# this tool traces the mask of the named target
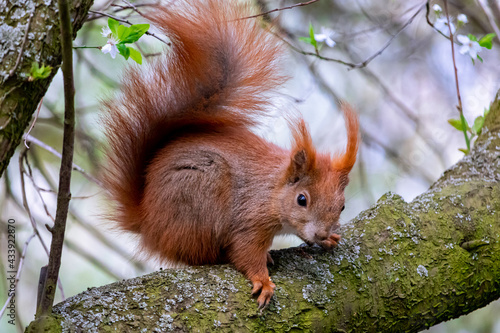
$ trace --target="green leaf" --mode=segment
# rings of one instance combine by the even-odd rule
[[[483,60],[478,54],[477,57],[481,62],[482,64],[483,62]]]
[[[472,128],[473,133],[478,134],[478,135],[481,134],[482,129],[485,120],[483,116],[478,116],[475,120],[473,125]]]
[[[149,29],[150,25],[148,24],[137,24],[135,25],[131,25],[130,27],[126,27],[122,25],[119,25],[117,31],[117,37],[120,41],[122,43],[133,43],[139,40]]]
[[[133,48],[129,47],[128,48],[130,52],[130,58],[132,58],[136,63],[141,64],[142,64],[142,56],[140,52]]]
[[[119,24],[119,22],[111,18],[108,18],[108,26],[112,32],[115,36],[118,36],[118,32],[117,31]]]
[[[130,55],[130,50],[124,43],[120,43],[116,45],[118,49],[120,54],[121,54],[127,61]]]
[[[121,39],[122,42],[127,43],[133,43],[137,41],[149,30],[150,26],[149,24],[134,24],[128,28],[128,32],[129,32],[128,36],[125,38]]]
[[[38,63],[34,62],[33,61],[31,68],[30,73],[32,73],[39,70],[39,66]]]
[[[40,67],[37,62],[33,62],[30,71],[30,76],[29,80],[32,81],[39,79],[44,79],[48,77],[51,74],[52,68],[51,66],[47,66],[43,65]]]
[[[309,31],[311,41],[311,45],[313,45],[317,50],[317,42],[314,35],[314,29],[311,23],[310,22]]]
[[[489,114],[490,110],[490,108],[485,108],[483,115],[484,113],[484,117],[485,117]]]
[[[467,35],[470,40],[472,41],[476,41],[476,42],[478,41],[476,36],[471,34],[469,34]]]
[[[124,41],[128,36],[130,32],[128,28],[123,25],[119,25],[117,31],[117,37],[121,43],[125,43]]]
[[[460,111],[460,117],[462,124],[462,129],[466,143],[467,151],[467,153],[470,149],[470,142],[473,136],[472,134],[470,138],[469,137],[466,131],[470,130],[470,128],[465,117],[464,116],[462,111]]]
[[[491,49],[493,44],[493,38],[497,35],[493,33],[491,33],[484,36],[478,41],[479,45],[488,49]]]
[[[462,125],[462,121],[459,119],[450,119],[449,118],[448,123],[458,130],[462,132],[463,130]]]
[[[469,150],[460,148],[458,150],[462,152],[466,155],[469,153]]]

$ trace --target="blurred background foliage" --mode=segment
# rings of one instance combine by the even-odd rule
[[[458,117],[456,93],[450,42],[427,23],[424,1],[323,0],[307,5],[270,14],[278,35],[292,45],[283,66],[291,79],[281,92],[278,104],[283,109],[301,112],[309,125],[318,149],[334,153],[345,146],[345,128],[336,103],[343,98],[359,110],[363,143],[346,194],[346,208],[341,218],[346,222],[371,205],[386,191],[397,192],[408,201],[424,191],[448,168],[464,155],[457,149],[465,146],[463,134],[451,127],[446,120]],[[71,202],[60,276],[62,287],[56,294],[56,303],[89,288],[140,275],[159,269],[160,263],[137,254],[138,242],[134,236],[117,231],[105,217],[110,208],[98,181],[105,142],[99,116],[100,101],[113,95],[119,87],[123,69],[132,63],[119,56],[115,59],[97,49],[74,50],[77,121],[75,163],[85,171],[73,173]],[[6,225],[8,219],[15,219],[18,258],[33,229],[23,204],[20,167],[24,170],[25,192],[30,209],[45,246],[50,246],[50,236],[44,224],[52,225],[55,216],[56,188],[60,159],[43,147],[61,151],[63,107],[62,76],[58,73],[44,99],[36,124],[30,135],[40,141],[39,145],[31,143],[28,151],[21,145],[0,182],[0,302],[2,307],[6,296]],[[465,117],[470,123],[488,107],[500,85],[500,47],[496,38],[492,50],[483,49],[480,54],[484,61],[473,64],[469,56],[455,52]],[[34,318],[39,268],[47,263],[47,254],[38,237],[29,243],[16,298],[19,333]],[[118,0],[95,1],[88,20],[74,41],[75,46],[103,46],[107,40],[99,34],[108,21],[105,14],[144,24],[144,19],[125,2]],[[489,8],[498,25],[500,21],[500,5],[498,1],[481,1],[458,0],[449,2],[450,15],[466,14],[469,22],[456,32],[465,35],[471,33],[479,38],[494,31],[483,9]],[[500,305],[498,301],[467,316],[433,327],[429,332],[500,332]],[[299,41],[299,37],[308,37],[310,22],[317,33],[323,28],[333,29],[336,46],[320,48],[321,56],[358,64],[378,53],[367,65],[355,68],[302,53],[316,52],[311,45]],[[276,113],[258,133],[283,146],[289,145],[290,136],[284,120]],[[143,53],[144,64],[168,50],[164,44],[148,35],[133,45]],[[257,0],[262,11],[289,6],[297,2],[269,0]],[[298,238],[281,237],[275,240],[274,248],[298,245]],[[134,2],[137,9],[146,11],[152,0]],[[0,332],[12,330],[5,316],[0,320]],[[437,20],[431,6],[442,2],[430,2],[430,22]],[[402,29],[416,13],[414,20]],[[152,26],[153,33],[162,35]]]

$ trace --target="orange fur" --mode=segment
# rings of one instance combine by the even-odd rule
[[[253,282],[253,294],[258,294],[259,307],[266,306],[273,294],[274,285],[270,280],[266,264],[269,260],[268,251],[275,234],[293,231],[309,243],[315,242],[327,249],[336,245],[339,240],[334,232],[344,201],[343,192],[347,182],[347,174],[354,163],[357,127],[352,121],[353,114],[346,113],[349,142],[346,154],[333,161],[325,154],[317,154],[303,119],[291,124],[295,145],[289,152],[255,135],[250,129],[267,111],[271,94],[284,80],[278,67],[281,60],[282,47],[271,34],[260,27],[259,19],[237,19],[252,15],[250,9],[223,1],[207,0],[189,4],[179,1],[152,11],[147,17],[171,38],[172,48],[165,57],[153,62],[148,69],[133,67],[125,74],[120,96],[104,103],[106,133],[109,140],[106,171],[103,180],[117,206],[115,218],[121,228],[140,234],[145,249],[163,259],[193,265],[232,263]],[[298,205],[298,195],[304,194],[309,200],[308,208]]]
[[[355,112],[349,104],[345,102],[341,102],[340,106],[344,114],[347,130],[347,135],[348,139],[345,153],[334,158],[332,162],[334,168],[339,170],[343,170],[345,173],[349,173],[355,163],[358,149],[359,134],[359,123],[358,118]]]

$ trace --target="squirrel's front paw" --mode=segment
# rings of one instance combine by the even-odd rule
[[[270,300],[274,293],[275,284],[271,281],[270,276],[262,280],[258,279],[252,280],[253,286],[252,295],[257,295],[260,291],[260,294],[257,300],[259,309],[263,309],[269,304]]]
[[[340,241],[341,237],[340,235],[333,233],[328,238],[323,241],[320,242],[320,244],[324,249],[329,250],[337,246]]]

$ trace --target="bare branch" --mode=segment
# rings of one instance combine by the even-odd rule
[[[65,111],[64,116],[63,148],[62,153],[61,166],[59,174],[59,187],[58,191],[56,216],[52,232],[52,239],[47,274],[44,284],[39,306],[37,307],[36,318],[40,318],[45,315],[49,314],[52,310],[55,294],[55,287],[57,283],[59,275],[66,223],[71,195],[71,191],[70,187],[73,161],[75,128],[75,94],[73,73],[72,30],[70,13],[68,0],[58,0],[59,17],[61,24],[61,32],[62,54],[63,61],[62,66],[64,86]]]
[[[407,26],[411,24],[416,17],[426,6],[426,3],[418,9],[406,23],[402,25],[400,29],[393,35],[387,41],[379,50],[372,55],[361,62],[357,63],[353,63],[337,59],[322,56],[318,53],[304,51],[285,40],[283,41],[287,44],[295,51],[304,55],[314,56],[322,60],[334,62],[350,67],[350,69],[362,68],[367,66],[370,62],[385,51],[390,45],[393,41]]]
[[[495,33],[496,34],[496,38],[500,43],[500,30],[490,9],[487,4],[484,3],[484,0],[480,0],[476,1],[478,2],[480,6],[487,18],[491,27]]]
[[[22,198],[24,208],[27,213],[31,223],[34,232],[39,240],[42,246],[48,257],[50,256],[48,248],[40,234],[38,230],[36,222],[32,214],[28,204],[25,185],[24,176],[26,173],[24,166],[23,161],[26,162],[27,167],[30,169],[30,166],[27,159],[27,149],[23,149],[19,156],[19,167],[21,184]],[[60,278],[57,282],[63,299],[65,298],[64,292]],[[7,191],[10,191],[10,188],[7,188]]]
[[[279,8],[278,8],[264,12],[254,15],[246,17],[240,18],[240,20],[254,18],[262,16],[266,16],[271,13],[286,10],[291,9],[297,7],[306,6],[319,1],[320,0],[312,0],[307,2],[295,4],[290,6]]]
[[[51,153],[59,158],[62,158],[62,155],[58,152],[52,147],[48,145],[34,137],[30,135],[26,134],[24,137],[26,141],[31,142],[36,145],[42,148]],[[74,170],[79,172],[86,178],[96,184],[102,188],[103,188],[103,184],[96,178],[89,174],[81,167],[74,163],[72,163],[72,170]]]
[[[43,97],[42,97],[37,108],[37,109],[34,120],[33,121],[29,129],[25,135],[24,136],[24,144],[27,149],[29,149],[29,147],[26,142],[26,136],[30,136],[29,135],[35,125],[38,118],[39,114],[43,101]]]

